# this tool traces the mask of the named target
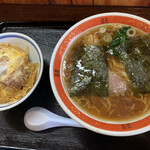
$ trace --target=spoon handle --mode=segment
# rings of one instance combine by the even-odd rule
[[[61,126],[65,126],[74,127],[78,127],[83,128],[83,126],[82,126],[72,119],[60,116],[59,116],[58,120],[55,120],[55,124],[56,123],[55,125],[53,121],[53,125],[58,127]]]
[[[46,115],[49,117],[49,121],[48,122],[49,126],[54,127],[66,126],[73,127],[79,127],[83,128],[83,126],[82,126],[75,121],[73,119],[61,116],[56,114],[52,112],[42,108],[43,109],[39,108],[40,110],[41,111]]]

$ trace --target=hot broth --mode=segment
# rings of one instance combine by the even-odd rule
[[[101,120],[119,122],[126,122],[131,120],[140,118],[149,113],[150,107],[150,67],[148,67],[150,63],[150,35],[134,27],[129,26],[121,24],[105,24],[93,28],[85,32],[74,40],[70,46],[64,58],[63,63],[63,69],[62,73],[63,77],[63,81],[66,90],[71,99],[81,110],[85,112],[89,115]]]

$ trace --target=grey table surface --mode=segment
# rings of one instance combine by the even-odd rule
[[[23,120],[25,112],[30,108],[36,106],[40,106],[50,110],[55,113],[63,116],[68,117],[58,104],[52,92],[50,83],[49,78],[49,66],[51,55],[56,44],[60,38],[69,27],[72,23],[63,23],[63,24],[52,22],[54,23],[43,24],[36,25],[38,24],[21,23],[17,24],[10,23],[4,23],[0,25],[0,32],[16,32],[23,33],[29,36],[35,40],[41,49],[44,59],[44,69],[42,77],[40,82],[38,86],[31,96],[25,101],[23,103],[16,107],[6,111],[0,112],[0,149],[5,149],[9,148],[16,149],[33,149],[68,150],[99,150],[97,149],[106,150],[113,150],[111,149],[120,150],[135,150],[141,149],[144,150],[150,150],[150,132],[139,135],[128,137],[113,137],[95,133],[86,129],[82,128],[63,127],[58,128],[48,129],[44,131],[38,132],[34,132],[27,129],[24,125]]]

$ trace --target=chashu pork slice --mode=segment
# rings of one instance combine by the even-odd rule
[[[124,96],[126,92],[127,88],[127,85],[124,79],[123,79],[117,74],[111,71],[109,71],[109,92],[111,96],[120,96],[118,95]]]

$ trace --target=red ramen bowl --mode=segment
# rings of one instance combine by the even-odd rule
[[[68,49],[74,40],[79,36],[88,30],[92,28],[103,24],[114,23],[118,23],[127,25],[135,27],[147,33],[150,33],[150,21],[149,21],[145,19],[134,15],[123,13],[103,13],[105,14],[100,14],[92,16],[82,20],[74,25],[69,29],[67,31],[61,38],[57,44],[54,50],[51,58],[50,67],[50,79],[53,92],[56,98],[56,99],[62,108],[69,116],[80,124],[84,127],[95,132],[107,135],[114,136],[128,136],[135,135],[146,132],[150,130],[150,116],[148,112],[145,116],[144,116],[138,119],[131,120],[126,122],[110,122],[95,118],[79,108],[72,100],[65,88],[62,77],[62,65],[64,58],[65,55]]]

